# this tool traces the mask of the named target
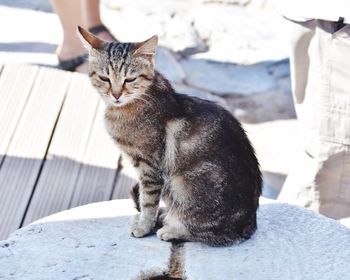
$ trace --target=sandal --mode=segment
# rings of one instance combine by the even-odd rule
[[[57,68],[63,70],[70,71],[74,72],[78,66],[82,65],[86,61],[87,61],[88,56],[87,54],[83,54],[74,58],[66,60],[58,59],[59,62]]]
[[[113,41],[119,42],[118,41],[113,35],[110,31],[105,25],[101,24],[102,25],[95,26],[88,29],[88,31],[95,35],[99,35],[97,34],[101,32],[106,32],[112,37]]]
[[[71,59],[65,60],[58,58],[58,63],[59,61],[57,68],[63,70],[70,71],[74,72],[75,71],[77,67],[81,65],[87,61],[88,56],[87,54],[83,54],[83,55],[78,56]],[[118,41],[111,33],[107,27],[102,24],[88,29],[92,34],[97,35],[101,32],[107,32],[111,36],[114,41]]]

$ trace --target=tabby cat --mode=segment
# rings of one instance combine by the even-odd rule
[[[199,241],[214,246],[229,245],[249,238],[256,230],[256,215],[262,182],[258,162],[253,149],[244,131],[237,120],[227,111],[215,103],[181,94],[175,92],[170,84],[154,67],[154,58],[157,45],[157,36],[140,43],[106,42],[79,27],[81,40],[89,52],[89,75],[92,83],[106,103],[105,120],[108,132],[125,155],[129,158],[139,174],[139,198],[140,213],[133,218],[130,224],[130,234],[135,237],[142,237],[151,233],[154,229],[158,217],[161,216],[162,226],[156,233],[161,240],[174,240]],[[159,204],[161,198],[167,206],[160,216]]]

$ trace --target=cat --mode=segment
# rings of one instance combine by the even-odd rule
[[[79,27],[79,33],[82,41],[89,53],[89,76],[92,83],[106,103],[105,121],[108,132],[124,154],[130,159],[139,176],[139,187],[133,190],[141,212],[134,216],[130,224],[130,234],[135,237],[141,237],[151,234],[159,216],[163,226],[155,232],[159,238],[166,241],[174,240],[197,241],[214,246],[230,245],[250,238],[257,228],[256,213],[262,188],[261,174],[255,152],[239,122],[226,110],[215,103],[175,92],[168,80],[155,70],[155,54],[158,42],[156,35],[143,42],[136,43],[106,42]],[[161,198],[167,207],[160,213],[159,206]]]

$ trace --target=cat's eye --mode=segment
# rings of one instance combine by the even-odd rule
[[[105,82],[109,82],[110,81],[108,77],[102,76],[98,76],[100,80],[104,81]]]
[[[124,82],[126,83],[130,83],[135,81],[136,80],[136,76],[135,78],[125,79]]]

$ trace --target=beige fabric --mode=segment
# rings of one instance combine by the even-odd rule
[[[338,21],[339,17],[343,17],[345,23],[350,24],[350,0],[273,0],[274,5],[279,12],[284,16],[289,19],[299,21],[305,21],[313,19],[318,19],[332,21]]]
[[[350,216],[350,25],[347,25],[334,33],[336,23],[319,20],[313,20],[305,23],[291,23],[294,27],[291,60],[292,87],[297,115],[303,130],[301,136],[305,141],[304,148],[295,167],[290,173],[279,196],[279,200],[304,206],[333,218],[342,218]]]

